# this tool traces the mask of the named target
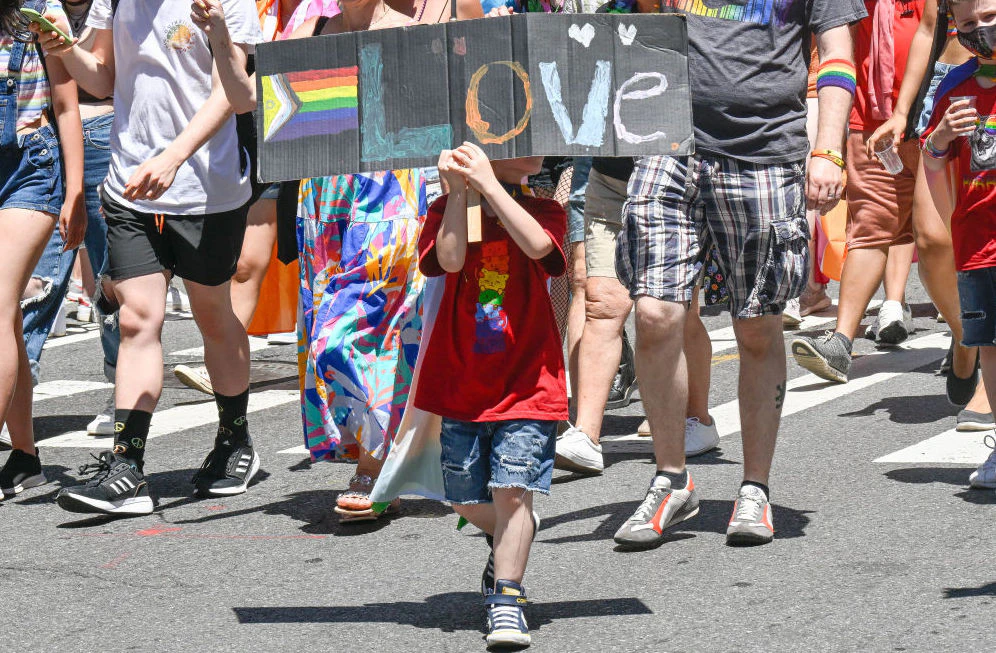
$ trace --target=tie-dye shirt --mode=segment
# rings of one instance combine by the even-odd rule
[[[37,123],[51,103],[51,92],[44,68],[36,47],[33,43],[26,44],[20,72],[13,76],[18,86],[17,100],[18,102],[17,129],[21,130]],[[0,76],[11,77],[8,68],[11,51],[16,41],[10,36],[4,35],[0,40]],[[62,18],[65,24],[69,24],[60,2],[56,0],[47,0],[45,15]]]

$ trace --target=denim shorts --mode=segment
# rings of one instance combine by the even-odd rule
[[[953,69],[958,66],[954,64],[947,64],[939,62],[935,62],[933,74],[923,101],[923,107],[918,122],[916,133],[918,137],[922,135],[928,125],[933,109],[936,92],[943,78]]]
[[[568,206],[568,228],[567,241],[569,245],[585,241],[585,210],[588,181],[592,166],[592,157],[574,157],[573,162],[573,173]]]
[[[996,267],[957,272],[963,334],[962,345],[968,347],[996,345]]]
[[[466,422],[444,418],[442,423],[441,440],[442,453],[441,460],[446,499],[454,504],[469,504],[488,503],[492,502],[491,489],[496,488],[521,488],[527,491],[549,494],[553,470],[557,421],[515,420],[492,422]]]
[[[0,150],[0,209],[21,209],[42,212],[58,216],[64,200],[63,174],[58,140],[51,126],[47,125],[37,130],[18,137],[20,149],[6,148]]]

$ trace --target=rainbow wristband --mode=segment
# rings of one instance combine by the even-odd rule
[[[835,87],[843,89],[854,95],[856,91],[856,74],[854,64],[848,61],[841,59],[834,59],[821,63],[818,69],[816,87],[818,92],[821,88],[830,87]]]
[[[935,159],[946,159],[950,151],[950,144],[946,149],[942,150],[937,149],[932,140],[932,134],[924,140],[924,143],[922,149],[925,155]]]

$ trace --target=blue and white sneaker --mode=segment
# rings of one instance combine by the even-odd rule
[[[525,648],[532,643],[524,613],[524,606],[528,604],[524,589],[517,583],[506,580],[498,580],[495,587],[495,592],[486,595],[484,600],[487,611],[487,642],[489,649],[500,648]]]

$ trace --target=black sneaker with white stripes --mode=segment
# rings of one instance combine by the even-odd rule
[[[196,494],[200,496],[229,496],[244,493],[249,484],[260,468],[260,460],[253,448],[251,438],[241,441],[233,441],[231,434],[219,433],[214,448],[207,456],[201,468],[195,475],[193,479]]]
[[[143,515],[153,513],[154,506],[144,475],[139,465],[133,461],[112,451],[106,451],[97,456],[92,456],[97,462],[80,467],[80,474],[92,473],[84,485],[61,489],[57,497],[57,502],[60,507],[70,512],[122,515]]]

